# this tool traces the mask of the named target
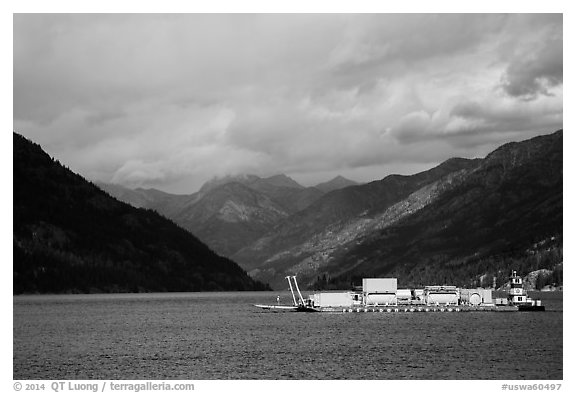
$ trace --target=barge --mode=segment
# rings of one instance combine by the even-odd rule
[[[362,282],[362,288],[354,291],[340,292],[321,292],[310,294],[306,300],[303,296],[297,284],[296,276],[286,276],[292,297],[293,305],[281,305],[278,296],[276,305],[254,304],[258,308],[274,311],[353,313],[376,313],[441,312],[472,312],[485,311],[502,312],[525,311],[546,311],[540,300],[534,300],[529,297],[523,287],[522,278],[513,270],[509,280],[510,288],[506,298],[492,298],[492,289],[477,288],[473,289],[467,289],[449,285],[437,286],[427,286],[422,289],[397,289],[397,278],[364,278]]]

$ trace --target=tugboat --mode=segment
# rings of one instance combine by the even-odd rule
[[[529,297],[523,287],[522,278],[518,276],[516,271],[512,271],[512,275],[510,277],[510,289],[508,295],[508,304],[518,307],[518,311],[545,311],[545,306],[541,305],[541,300],[534,300]]]

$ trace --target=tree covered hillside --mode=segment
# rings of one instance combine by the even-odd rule
[[[14,180],[13,245],[14,293],[115,292],[250,290],[262,290],[268,287],[252,279],[235,263],[216,254],[187,231],[150,210],[138,209],[114,199],[91,183],[63,166],[43,151],[40,146],[15,133],[13,139]]]
[[[563,217],[563,167],[562,130],[552,134],[502,146],[487,156],[478,167],[424,208],[389,227],[372,233],[341,254],[322,272],[332,279],[347,282],[354,276],[396,276],[405,285],[454,284],[468,286],[491,284],[495,275],[500,286],[513,269],[523,274],[540,269],[554,270],[557,280],[561,280]]]

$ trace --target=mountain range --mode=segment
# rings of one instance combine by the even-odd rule
[[[304,187],[286,175],[282,174],[264,178],[254,175],[228,176],[211,180],[205,183],[198,192],[188,195],[180,195],[168,194],[158,190],[137,188],[133,190],[118,185],[98,183],[100,187],[114,197],[138,207],[148,208],[154,210],[175,222],[192,233],[218,253],[225,256],[230,256],[262,237],[286,218],[308,207],[330,190],[336,190],[356,183],[340,176],[314,187]]]
[[[398,276],[400,285],[456,284],[466,286],[477,284],[474,280],[489,274],[503,280],[512,267],[522,272],[529,269],[553,268],[561,259],[563,221],[562,216],[562,130],[552,134],[502,146],[482,159],[451,159],[430,170],[409,176],[392,175],[367,184],[343,188],[326,194],[306,208],[286,218],[267,234],[231,256],[253,276],[276,287],[284,287],[284,275],[297,275],[304,286],[313,286],[319,282],[347,285],[362,277]],[[547,248],[538,250],[538,258],[528,258],[531,246],[545,241]]]
[[[156,290],[168,288],[168,277],[176,272],[174,265],[190,258],[187,272],[170,287],[188,291],[185,283],[195,282],[193,290],[228,288],[231,281],[241,288],[262,288],[262,281],[276,288],[286,288],[285,275],[297,275],[302,288],[344,288],[358,284],[362,277],[397,277],[402,287],[449,284],[466,287],[503,285],[512,268],[522,275],[532,271],[546,271],[538,285],[562,286],[563,198],[563,130],[554,133],[501,146],[482,159],[452,158],[431,169],[411,175],[390,175],[367,184],[358,184],[340,177],[313,187],[304,187],[286,175],[267,177],[245,175],[216,178],[204,184],[198,192],[188,195],[176,195],[153,189],[129,189],[118,185],[98,184],[106,193],[64,168],[24,138],[14,135],[15,262],[15,283],[25,291],[59,290],[25,286],[47,271],[54,275],[58,260],[65,260],[63,277],[72,277],[79,268],[81,284],[74,284],[77,290],[89,290],[88,270],[97,278],[108,274],[130,277],[130,288]],[[236,279],[221,277],[210,269],[215,266],[223,266]],[[162,238],[159,244],[146,245],[158,230],[173,239]],[[141,270],[154,273],[159,280],[132,276]],[[195,262],[198,255],[210,255],[217,263]],[[221,254],[236,262],[258,282],[250,281],[245,272],[229,260],[215,255]],[[105,290],[119,288],[120,283],[94,285]],[[125,256],[142,255],[144,259],[128,263]],[[38,264],[37,251],[49,265]],[[124,201],[140,209],[130,208],[113,198]],[[36,212],[33,220],[28,219],[28,211]],[[118,265],[112,261],[119,259],[125,261]]]
[[[269,287],[249,277],[245,271],[232,261],[217,254],[187,231],[150,209],[137,208],[113,198],[96,186],[62,165],[43,151],[40,146],[15,133],[13,139],[13,292],[18,293],[121,292],[172,291],[261,290]],[[160,201],[173,196],[159,192],[149,193],[149,198],[137,192],[127,194],[135,204],[146,204],[151,200]]]

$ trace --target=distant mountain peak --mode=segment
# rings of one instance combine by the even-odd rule
[[[201,187],[199,191],[201,193],[205,193],[215,188],[225,184],[233,183],[249,184],[261,179],[257,175],[243,174],[239,174],[237,175],[233,175],[215,176],[211,179],[204,183]]]
[[[303,188],[305,188],[304,187],[290,177],[284,174],[277,174],[279,175],[275,175],[262,179],[262,180],[272,185],[279,187]]]
[[[353,181],[346,178],[341,175],[337,175],[332,179],[326,182],[321,183],[315,186],[318,189],[326,193],[336,190],[351,186],[360,184],[354,181]]]
[[[259,188],[263,186],[274,187],[281,187],[301,189],[305,188],[287,175],[283,174],[279,174],[263,178],[259,176],[251,174],[240,174],[236,175],[228,175],[220,177],[215,177],[205,183],[201,188],[199,192],[201,193],[205,193],[217,187],[230,183],[240,183],[251,187],[253,186]]]

